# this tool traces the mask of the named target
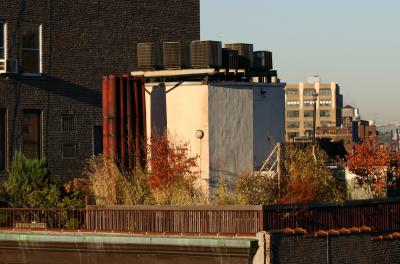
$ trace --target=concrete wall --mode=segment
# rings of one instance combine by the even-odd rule
[[[208,186],[209,170],[209,132],[208,111],[209,107],[208,98],[208,86],[197,82],[184,82],[186,83],[146,84],[146,99],[147,121],[147,128],[148,136],[157,136],[167,130],[171,137],[178,142],[189,142],[191,149],[191,155],[199,156],[198,164],[201,172],[201,178],[205,188]],[[196,131],[201,129],[204,133],[204,137],[201,139],[196,138]]]
[[[253,141],[254,149],[254,163],[256,168],[260,168],[263,164],[265,160],[269,155],[276,143],[285,141],[285,95],[284,90],[285,84],[255,84],[252,86],[253,92],[253,107],[254,117],[253,115],[254,131]]]
[[[225,177],[230,181],[239,175],[253,170],[254,159],[253,152],[253,135],[254,131],[253,120],[253,92],[249,86],[245,86],[238,84],[220,84],[216,83],[209,86],[209,108],[210,148],[210,184],[213,188],[221,177]]]
[[[255,257],[258,247],[257,238],[192,237],[172,236],[155,236],[111,234],[113,235],[100,234],[32,232],[28,233],[2,233],[0,235],[0,264],[30,264],[34,263],[47,264],[73,264],[77,263],[86,264],[109,264],[113,263],[124,264],[132,263],[139,264],[157,263],[166,264],[198,264],[202,263],[217,264],[263,264],[263,255]]]

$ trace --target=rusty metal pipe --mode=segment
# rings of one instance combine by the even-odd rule
[[[125,139],[125,94],[126,84],[125,86],[126,81],[126,77],[127,76],[123,75],[120,78],[120,127],[120,163],[122,167],[125,167]]]
[[[117,114],[116,87],[116,76],[114,75],[110,75],[109,78],[109,89],[108,93],[109,97],[108,99],[109,105],[108,103],[109,111],[109,144],[110,152],[109,156],[114,159],[117,157],[117,125],[116,118]]]
[[[109,153],[109,141],[108,136],[109,138],[108,118],[108,76],[103,76],[102,83],[102,115],[103,135],[103,155],[108,157]]]

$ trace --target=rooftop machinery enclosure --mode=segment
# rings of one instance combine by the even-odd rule
[[[253,44],[235,43],[232,44],[225,44],[225,48],[226,48],[239,51],[238,52],[239,59],[238,62],[238,66],[239,68],[248,69],[253,67]]]
[[[188,43],[176,42],[163,42],[163,68],[168,70],[173,69],[178,69],[189,68],[190,66],[190,47]]]
[[[254,68],[257,69],[262,69],[269,70],[273,69],[273,65],[272,52],[268,51],[258,51],[254,52]]]
[[[138,69],[141,70],[153,70],[161,68],[162,65],[161,60],[161,48],[159,44],[155,43],[138,43],[137,46],[137,61]]]
[[[128,75],[109,75],[103,76],[102,91],[102,104],[103,126],[103,155],[118,161],[121,167],[132,168],[137,165],[143,166],[146,158],[146,152],[145,148],[146,140],[146,117],[145,88],[144,77],[132,77]]]
[[[220,68],[222,65],[222,43],[219,41],[192,41],[191,46],[191,60],[193,68]]]

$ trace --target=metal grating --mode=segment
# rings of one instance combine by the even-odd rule
[[[222,50],[222,66],[225,68],[233,69],[237,69],[238,67],[238,51],[224,48]]]
[[[182,66],[182,56],[181,51],[182,47],[180,42],[164,42],[163,45],[163,65],[165,69],[180,69]]]
[[[63,143],[62,154],[63,159],[67,159],[76,158],[77,156],[77,144],[73,144],[67,143],[68,144],[64,144]]]
[[[233,50],[237,50],[239,55],[238,66],[240,68],[248,69],[253,67],[253,44],[235,43],[233,44],[225,44],[225,48],[231,49]]]
[[[74,115],[63,115],[61,118],[61,122],[62,132],[76,132],[77,128],[76,116]]]
[[[272,52],[268,51],[257,51],[255,52],[254,53],[254,68],[259,69],[264,69],[269,70],[273,69],[273,63],[272,56]]]
[[[160,46],[154,43],[138,43],[137,46],[137,58],[138,68],[141,70],[153,70],[161,67],[160,63],[161,58],[160,53]]]
[[[193,41],[191,45],[191,59],[193,68],[213,68],[211,67],[220,68],[222,65],[222,46],[221,42],[217,41]]]

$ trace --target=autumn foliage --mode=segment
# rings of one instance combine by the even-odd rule
[[[278,202],[285,204],[292,203],[308,203],[313,201],[326,202],[339,202],[343,200],[344,196],[344,192],[340,182],[333,174],[331,170],[327,167],[328,157],[325,151],[324,151],[316,145],[312,145],[300,146],[292,144],[286,144],[285,155],[285,167],[286,175],[283,180],[282,185],[282,194]]]
[[[354,146],[354,151],[347,158],[346,165],[350,172],[354,173],[357,184],[361,187],[365,186],[370,193],[370,197],[377,198],[384,196],[387,186],[387,171],[390,167],[390,162],[399,160],[398,155],[389,153],[388,149],[380,146],[376,142],[376,137],[371,137]]]
[[[189,143],[187,142],[180,143],[174,142],[168,138],[168,135],[162,135],[164,136],[151,138],[148,148],[148,159],[150,167],[151,175],[148,181],[149,186],[157,189],[170,187],[175,183],[181,181],[188,181],[192,182],[196,180],[197,161],[198,157],[189,155]]]

